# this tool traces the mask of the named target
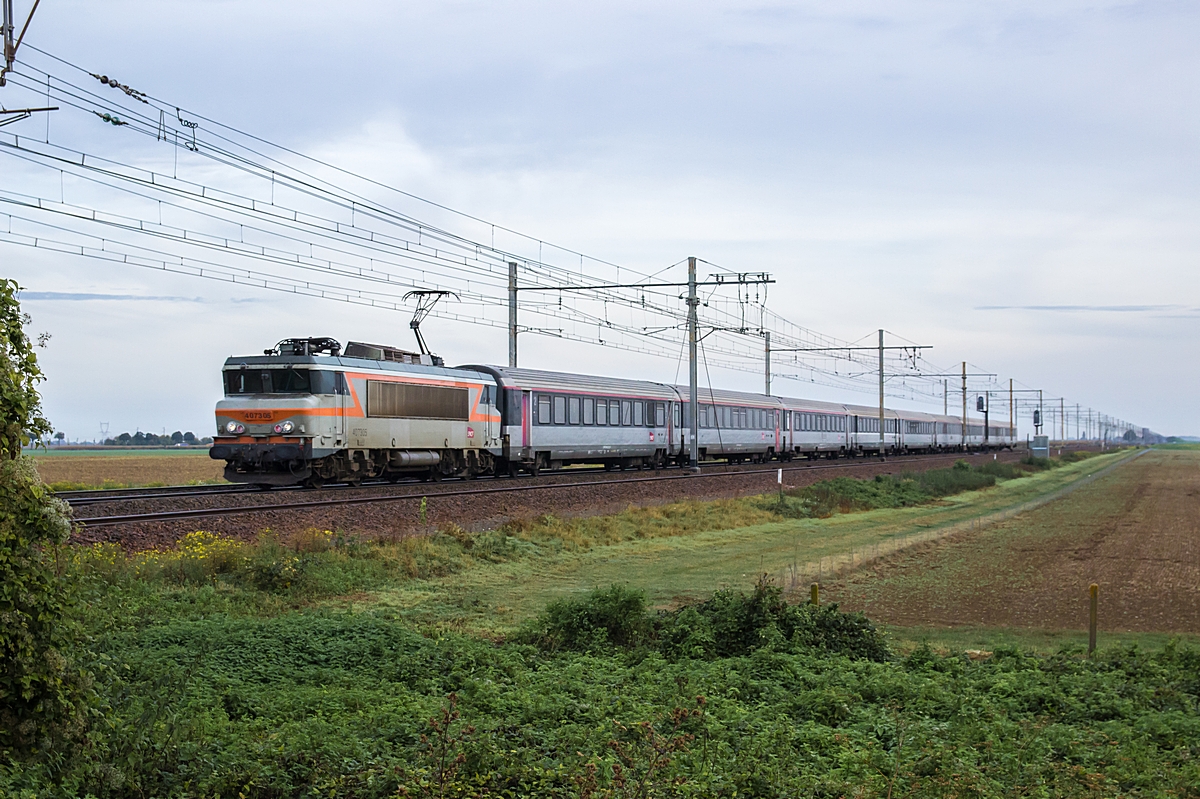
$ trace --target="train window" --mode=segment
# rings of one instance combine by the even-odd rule
[[[704,428],[708,428],[708,406],[700,405],[700,410],[699,427]]]
[[[644,405],[640,400],[636,402],[632,403],[633,421],[633,426],[642,426],[643,422],[643,417]]]
[[[662,428],[666,427],[666,417],[665,404],[660,402],[656,404],[655,411],[655,415],[656,427]]]
[[[580,397],[570,397],[568,400],[569,424],[574,425],[581,425]]]
[[[595,407],[596,403],[594,398],[583,398],[583,425],[593,425],[595,420]]]
[[[677,430],[682,425],[680,419],[681,415],[680,403],[672,403],[672,413],[673,425]]]
[[[272,369],[263,371],[231,370],[224,372],[226,394],[289,393],[304,393],[329,394],[346,393],[343,373],[302,369]]]
[[[601,399],[596,400],[596,424],[601,426],[608,425],[608,404],[607,400]]]
[[[628,400],[624,400],[620,402],[620,409],[621,413],[620,420],[620,424],[624,426],[628,426],[632,425],[632,402]]]
[[[551,424],[551,398],[547,395],[537,395],[537,423],[540,425],[547,425]]]
[[[554,424],[561,425],[566,423],[566,398],[562,396],[553,396]]]

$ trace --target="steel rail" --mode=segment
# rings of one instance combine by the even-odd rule
[[[686,473],[619,479],[558,482],[554,483],[534,482],[524,485],[439,491],[422,494],[412,493],[332,498],[323,500],[218,508],[194,509],[84,518],[76,520],[84,528],[148,522],[157,522],[183,519],[324,508],[330,507],[449,497],[473,496],[527,491],[593,487],[705,478],[751,476],[776,472],[798,472],[880,464],[885,465],[925,461],[930,459],[924,455],[883,461],[869,460],[799,466],[788,466],[714,472],[698,474]],[[964,453],[951,453],[944,457],[960,456]]]

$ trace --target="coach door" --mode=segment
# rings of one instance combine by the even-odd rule
[[[531,435],[531,422],[532,416],[531,391],[521,391],[522,410],[521,419],[521,452],[523,460],[533,457],[528,449],[532,446]]]

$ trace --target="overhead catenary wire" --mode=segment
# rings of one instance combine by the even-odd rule
[[[153,249],[112,241],[112,230],[127,238],[147,236],[162,242],[156,258],[164,263],[194,264],[271,283],[377,303],[393,302],[394,294],[413,289],[451,290],[465,298],[456,314],[439,307],[434,316],[493,327],[507,327],[495,315],[504,304],[509,260],[520,263],[523,280],[553,288],[598,282],[592,269],[611,269],[619,282],[649,282],[678,264],[641,269],[590,256],[425,198],[260,137],[123,84],[100,89],[19,59],[13,84],[43,94],[76,111],[118,118],[122,124],[109,130],[123,142],[131,135],[170,148],[171,174],[130,164],[128,160],[51,143],[47,133],[44,149],[33,147],[29,136],[0,137],[4,153],[59,172],[59,208],[44,196],[4,192],[3,202],[25,205],[27,213],[68,220],[85,236],[89,227],[110,231],[93,239],[147,258]],[[675,358],[678,339],[672,336],[687,315],[681,296],[644,287],[640,289],[601,289],[553,302],[526,301],[521,307],[530,317],[520,330]],[[745,291],[732,298],[711,294],[703,304],[702,326],[714,334],[705,344],[706,364],[742,372],[758,372],[763,351],[752,342],[768,331],[777,348],[833,347],[852,344],[795,324],[766,307],[766,293]],[[789,371],[776,372],[777,377],[859,391],[872,390],[868,356],[797,358],[793,353]],[[889,395],[940,403],[942,386],[921,374],[948,371],[917,355],[891,359]],[[137,202],[157,202],[157,222],[129,211],[112,212],[95,203],[67,202],[63,178],[68,175]],[[395,207],[318,173],[323,170],[484,228],[475,238]],[[179,172],[197,159],[229,172],[236,185],[217,188],[208,180],[184,179]],[[101,75],[27,44],[26,48],[73,70],[86,82]],[[497,232],[530,245],[524,252],[496,242]],[[210,226],[239,225],[239,237],[219,236]],[[190,218],[162,221],[163,209]],[[71,248],[63,225],[57,246]],[[264,197],[257,199],[249,186],[261,187]],[[292,270],[322,276],[301,279]],[[45,222],[31,217],[20,224]]]

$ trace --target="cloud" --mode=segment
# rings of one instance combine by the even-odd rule
[[[1062,312],[1101,312],[1136,313],[1189,310],[1185,306],[1177,305],[991,305],[987,306],[976,306],[975,310],[991,311],[996,310],[1016,310]],[[1198,309],[1189,309],[1193,312]]]
[[[169,296],[154,296],[119,294],[87,293],[44,291],[22,291],[20,297],[22,301],[91,301],[95,300],[108,301],[146,301],[206,303],[205,298],[197,297]]]

